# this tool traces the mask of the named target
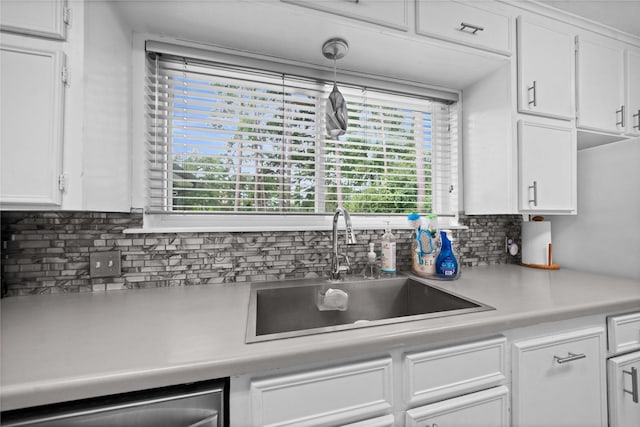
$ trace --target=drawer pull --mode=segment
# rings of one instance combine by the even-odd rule
[[[617,120],[617,115],[620,114],[620,121],[616,121],[616,125],[620,127],[624,127],[625,125],[625,108],[623,104],[619,110],[616,110],[616,118]]]
[[[640,110],[637,110],[639,111],[635,114],[633,114],[633,119],[638,118],[638,124],[633,126],[634,129],[639,129],[640,131]]]
[[[536,81],[533,81],[533,82],[532,86],[527,88],[527,92],[530,93],[532,93],[532,97],[530,96],[529,98],[531,99],[527,102],[529,106],[533,105],[534,107],[537,106],[536,91]]]
[[[459,31],[466,32],[474,35],[479,31],[484,31],[484,28],[479,26],[474,25],[462,22],[461,21]]]
[[[534,205],[532,206],[537,207],[537,181],[533,181],[533,184],[530,186],[528,186],[529,192],[530,195],[531,193],[531,189],[533,192],[532,198],[531,199],[531,195],[528,201],[530,205],[532,202],[533,204]]]
[[[570,362],[581,359],[586,358],[586,354],[573,354],[575,353],[568,352],[568,356],[564,357],[554,356],[555,361],[559,364],[567,363]]]
[[[630,371],[623,370],[623,373],[631,376],[632,384],[632,388],[633,389],[629,390],[623,388],[623,392],[626,393],[631,394],[634,403],[638,403],[639,402],[638,393],[638,375],[636,367],[632,367]]]

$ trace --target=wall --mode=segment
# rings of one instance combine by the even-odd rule
[[[85,27],[84,76],[78,76],[78,80],[84,77],[83,170],[82,180],[83,194],[82,209],[96,211],[110,211],[129,212],[131,205],[131,116],[132,112],[131,99],[131,60],[132,38],[131,30],[124,26],[122,19],[117,14],[116,5],[112,2],[98,2],[92,1],[85,4]]]
[[[554,259],[561,267],[567,267],[597,273],[640,279],[640,167],[640,138],[634,139],[596,147],[578,152],[578,216],[561,216],[551,218]]]
[[[309,277],[326,274],[331,257],[331,232],[321,231],[291,232],[205,233],[124,234],[126,228],[141,228],[143,213],[71,212],[2,212],[2,279],[3,295],[9,296],[48,293],[84,292],[139,288],[272,280]],[[459,253],[461,263],[464,267],[520,261],[507,255],[504,248],[507,236],[519,242],[521,217],[517,215],[462,216],[460,220],[468,229],[454,231],[455,244]],[[122,276],[108,279],[89,277],[89,254],[94,251],[121,250]],[[355,272],[360,272],[364,265],[369,241],[376,242],[378,252],[382,230],[356,230],[358,245],[348,248]],[[409,270],[409,230],[396,230],[398,266],[400,270]]]

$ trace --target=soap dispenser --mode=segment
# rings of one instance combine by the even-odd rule
[[[396,274],[396,239],[392,232],[388,221],[387,221],[384,235],[382,236],[382,240],[381,247],[382,245],[381,260],[381,275],[384,277],[394,277]]]
[[[380,268],[377,262],[377,256],[374,249],[374,243],[370,241],[369,246],[369,251],[367,254],[367,263],[362,273],[362,277],[369,279],[376,279],[380,277]]]

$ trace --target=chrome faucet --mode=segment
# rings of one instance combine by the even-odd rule
[[[350,264],[348,256],[346,254],[339,254],[338,249],[338,222],[340,214],[344,215],[345,225],[345,241],[346,245],[352,245],[356,243],[355,236],[353,232],[350,216],[347,210],[341,207],[338,207],[333,217],[332,239],[333,243],[333,248],[331,268],[330,278],[333,282],[341,279],[341,272],[346,272],[350,270]],[[340,265],[339,260],[340,256],[344,257],[346,265],[342,266]]]

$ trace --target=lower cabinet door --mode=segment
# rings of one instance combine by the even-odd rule
[[[409,410],[406,414],[406,427],[444,427],[448,426],[465,427],[509,427],[509,412],[508,408],[509,398],[509,389],[504,386],[494,387],[494,388],[431,404]]]
[[[604,328],[595,327],[559,334],[514,343],[512,374],[512,395],[513,425],[525,427],[536,426],[579,427],[605,427],[607,423],[606,395],[605,342]]]
[[[613,358],[608,361],[609,423],[610,427],[640,426],[640,377],[640,352],[636,352]]]

